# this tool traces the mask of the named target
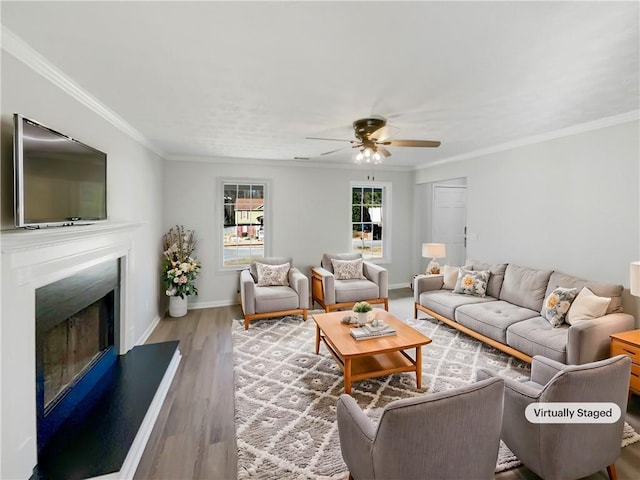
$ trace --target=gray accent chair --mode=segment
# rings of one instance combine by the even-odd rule
[[[241,304],[243,312],[245,329],[249,329],[249,322],[253,320],[299,314],[306,320],[309,306],[309,285],[308,278],[292,265],[292,258],[274,257],[266,257],[252,262],[248,270],[242,270],[240,274],[240,284]],[[256,262],[272,265],[281,265],[289,262],[290,267],[288,278],[289,286],[257,286],[258,277],[256,266]]]
[[[386,406],[376,429],[351,396],[344,394],[339,397],[337,405],[337,418],[342,455],[350,474],[349,478],[358,480],[393,479],[493,479],[499,446],[503,402],[504,384],[501,379],[493,378],[450,390],[418,397],[393,401]]]
[[[504,405],[502,439],[509,448],[529,469],[546,480],[578,479],[606,468],[610,478],[615,480],[616,476],[614,463],[620,453],[627,404],[631,362],[627,356],[620,355],[608,359],[580,365],[566,365],[542,356],[534,356],[531,365],[531,378],[523,382],[505,378]],[[622,411],[621,419],[612,424],[530,423],[525,417],[525,409],[529,404],[542,402],[610,402],[618,405]],[[497,378],[498,374],[482,368],[478,373],[478,379]]]
[[[319,304],[326,312],[350,308],[357,302],[366,301],[371,304],[384,304],[384,308],[388,311],[388,271],[383,267],[363,259],[363,271],[364,279],[357,279],[339,280],[335,278],[331,259],[344,260],[351,260],[362,259],[362,255],[358,253],[332,254],[324,253],[322,258],[320,267],[311,268],[312,294],[312,301]]]

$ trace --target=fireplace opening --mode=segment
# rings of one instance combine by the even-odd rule
[[[36,399],[38,448],[39,452],[48,446],[64,422],[81,422],[84,413],[90,409],[101,393],[101,379],[114,366],[118,353],[117,349],[119,334],[119,260],[112,260],[90,267],[71,276],[36,289]]]

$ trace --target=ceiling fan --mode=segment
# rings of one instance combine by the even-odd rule
[[[373,117],[359,119],[353,122],[353,126],[356,140],[333,139],[329,138],[311,137],[306,137],[306,139],[340,141],[346,141],[351,143],[351,147],[343,147],[322,153],[321,155],[328,155],[347,148],[358,148],[358,153],[354,156],[355,163],[381,163],[383,158],[392,156],[386,146],[409,147],[438,147],[441,143],[440,141],[418,140],[393,140],[389,138],[390,134],[386,118],[379,116],[371,116]]]

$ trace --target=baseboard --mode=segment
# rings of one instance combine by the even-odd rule
[[[189,310],[195,309],[199,309],[221,307],[240,305],[237,300],[220,300],[222,301],[202,302],[190,302],[188,306]]]
[[[160,316],[156,315],[154,319],[149,326],[138,339],[134,345],[144,345],[160,321]]]

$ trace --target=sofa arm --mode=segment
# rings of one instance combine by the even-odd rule
[[[591,320],[582,321],[570,326],[568,334],[567,345],[567,364],[582,364],[604,359],[609,357],[610,349],[610,340],[609,336],[614,333],[632,330],[634,329],[634,317],[628,314],[622,313],[613,313]]]
[[[388,298],[388,272],[385,268],[373,263],[364,260],[363,265],[363,273],[366,278],[375,283],[378,287],[379,293],[378,298]]]
[[[335,296],[335,278],[333,274],[329,271],[321,267],[314,267],[311,269],[312,277],[315,281],[319,280],[321,282],[322,290],[322,299],[325,305],[333,305],[336,303]],[[314,285],[314,289],[316,288]]]
[[[299,299],[299,308],[309,309],[309,282],[307,277],[303,274],[296,268],[290,268],[289,273],[289,282],[291,287],[297,292]]]
[[[341,451],[344,460],[349,470],[351,477],[355,479],[375,479],[373,468],[372,449],[376,433],[376,428],[363,412],[352,397],[346,394],[341,394],[338,400],[336,413]]]
[[[240,273],[240,288],[242,308],[245,315],[255,314],[255,282],[249,270],[242,270]]]
[[[442,287],[444,282],[442,273],[435,275],[418,275],[413,279],[414,302],[419,305],[420,301],[420,297],[421,293],[428,291],[440,290]]]
[[[543,386],[547,384],[555,375],[564,369],[566,365],[559,362],[540,355],[537,355],[533,357],[531,365],[531,381]]]

